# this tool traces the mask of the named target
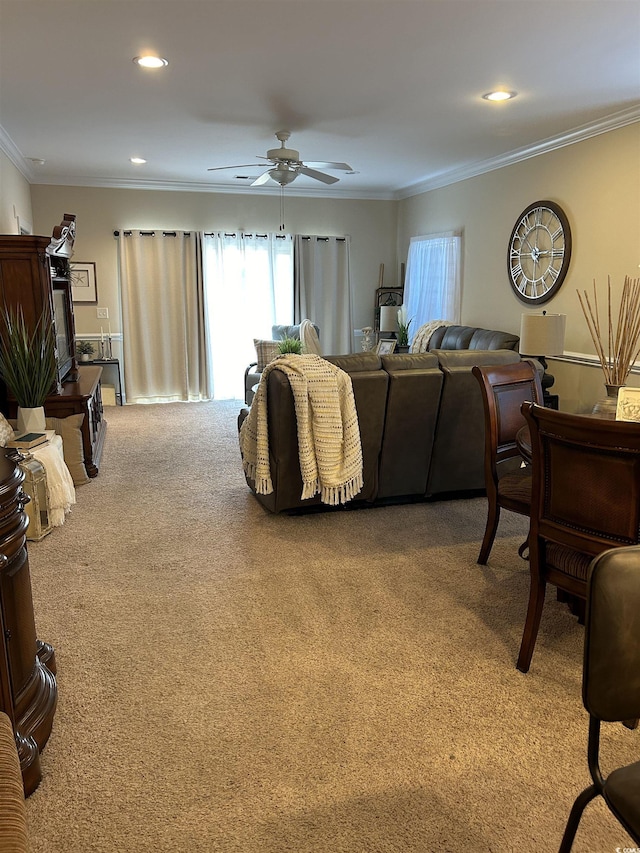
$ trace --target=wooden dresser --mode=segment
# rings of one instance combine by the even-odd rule
[[[56,386],[44,404],[45,416],[63,419],[71,415],[84,414],[82,429],[85,468],[90,477],[97,477],[106,431],[100,387],[102,368],[94,364],[78,368],[75,351],[75,325],[69,280],[52,268],[52,264],[60,266],[60,259],[50,255],[52,238],[37,236],[0,235],[0,300],[9,307],[21,307],[28,328],[33,326],[43,312],[55,326],[57,343],[58,375]],[[17,417],[17,403],[7,394],[4,383],[0,382],[0,409],[11,418]]]
[[[19,756],[25,791],[27,795],[34,791],[41,779],[40,754],[50,735],[57,702],[57,688],[55,676],[55,656],[51,646],[37,640],[36,633],[26,539],[28,519],[23,510],[27,498],[22,489],[24,475],[11,456],[12,451],[0,452],[0,709],[6,713],[12,722]]]

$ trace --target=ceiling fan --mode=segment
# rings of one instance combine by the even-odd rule
[[[294,181],[300,174],[327,184],[332,184],[338,181],[338,178],[317,170],[317,168],[353,172],[352,167],[346,163],[322,161],[303,163],[297,150],[286,148],[285,144],[291,135],[289,131],[281,130],[274,135],[280,141],[281,147],[268,150],[266,156],[256,155],[261,159],[266,161],[272,165],[250,185],[258,186],[272,180],[279,184],[282,188]],[[252,164],[242,164],[237,166],[215,167],[208,169],[208,171],[236,168],[246,168],[266,165],[254,163]]]

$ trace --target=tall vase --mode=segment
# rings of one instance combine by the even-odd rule
[[[624,385],[613,385],[605,384],[607,392],[607,396],[595,404],[591,413],[598,416],[598,417],[615,420],[616,415],[618,395],[620,388],[625,387]]]
[[[44,406],[29,408],[18,407],[17,412],[17,432],[20,434],[32,432],[44,432],[45,428],[45,419]]]

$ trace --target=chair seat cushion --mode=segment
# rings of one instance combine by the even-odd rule
[[[528,514],[530,509],[532,485],[532,478],[529,469],[521,469],[515,472],[508,473],[501,477],[498,482],[498,499],[500,504],[504,506],[507,502],[514,505],[520,505],[522,514]]]
[[[546,548],[546,564],[570,576],[586,582],[588,570],[594,555],[588,555],[568,547],[559,545],[555,543],[548,542]]]
[[[604,791],[605,799],[612,810],[634,836],[637,841],[640,836],[640,762],[635,763],[615,770],[606,779]]]

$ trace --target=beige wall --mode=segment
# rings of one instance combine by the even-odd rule
[[[113,333],[120,331],[119,306],[117,279],[117,244],[112,232],[123,229],[238,230],[278,231],[280,216],[280,198],[275,195],[265,196],[255,192],[234,195],[210,193],[66,187],[34,185],[32,191],[35,233],[48,235],[65,212],[77,214],[77,232],[74,260],[84,262],[95,261],[99,304],[108,308]],[[351,235],[351,269],[354,288],[353,318],[354,328],[373,324],[374,295],[378,282],[379,264],[385,263],[385,284],[396,285],[396,256],[397,202],[319,198],[301,198],[290,196],[285,200],[285,223],[289,232],[329,235]],[[75,305],[76,327],[78,334],[94,334],[100,331],[101,321],[97,320],[95,306]]]
[[[405,260],[411,236],[461,228],[464,246],[462,312],[463,323],[518,332],[524,307],[510,289],[506,269],[507,242],[518,214],[533,201],[547,198],[558,202],[568,215],[573,235],[573,253],[568,275],[559,293],[543,308],[567,314],[566,352],[594,354],[594,348],[577,300],[576,289],[590,288],[595,277],[603,298],[608,274],[618,289],[625,275],[640,276],[640,124],[637,123],[492,172],[398,202],[286,197],[287,230],[300,233],[351,235],[354,294],[354,328],[373,322],[373,303],[380,262],[385,264],[385,285],[397,284],[399,263]],[[37,186],[31,187],[34,233],[49,234],[64,212],[76,213],[78,225],[75,259],[97,263],[99,304],[109,308],[113,332],[120,331],[114,229],[130,228],[279,230],[279,197],[256,194],[227,194]],[[563,409],[586,411],[604,393],[600,368],[551,362]],[[5,234],[18,231],[13,205],[21,216],[31,214],[26,181],[1,153],[0,172],[3,190],[0,205],[0,223]],[[99,333],[101,323],[95,316],[95,307],[76,307],[78,333]],[[640,376],[632,375],[629,384],[640,385]]]
[[[30,186],[27,180],[4,153],[0,150],[0,234],[20,234],[20,226],[30,226],[33,222]]]
[[[566,352],[595,354],[575,290],[591,288],[594,277],[604,303],[608,275],[619,290],[625,275],[640,276],[640,122],[558,150],[442,188],[400,201],[398,234],[399,260],[405,260],[410,237],[452,229],[462,229],[464,246],[462,310],[462,323],[519,333],[521,313],[526,309],[514,294],[507,279],[507,244],[517,217],[528,204],[546,198],[560,204],[569,218],[573,240],[572,258],[566,279],[556,297],[537,309],[567,314]],[[561,395],[561,406],[567,410],[584,411],[604,393],[601,368],[554,363],[549,368],[556,377],[555,391]],[[634,375],[629,384],[640,385],[640,378]]]

